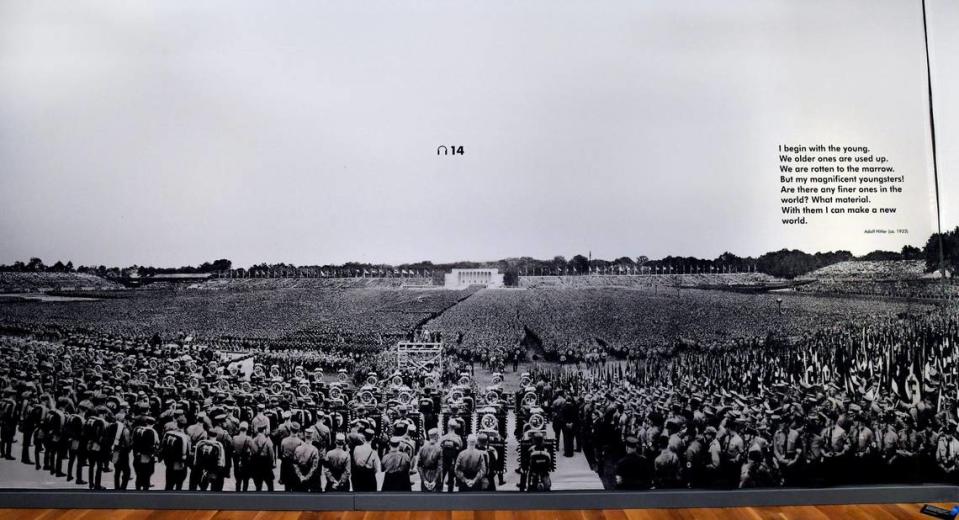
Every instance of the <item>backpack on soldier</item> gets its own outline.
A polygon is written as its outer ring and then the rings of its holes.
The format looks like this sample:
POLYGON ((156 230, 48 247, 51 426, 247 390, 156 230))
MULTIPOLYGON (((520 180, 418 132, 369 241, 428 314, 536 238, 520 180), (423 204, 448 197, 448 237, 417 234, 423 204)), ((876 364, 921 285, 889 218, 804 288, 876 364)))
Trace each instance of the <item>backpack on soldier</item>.
POLYGON ((35 404, 31 406, 26 415, 27 420, 26 422, 31 426, 36 427, 40 425, 44 417, 45 413, 44 410, 46 409, 41 405, 35 404))
POLYGON ((0 402, 0 422, 14 422, 16 415, 16 404, 11 399, 6 399, 0 402))
POLYGON ((50 411, 45 417, 43 421, 43 428, 50 437, 59 436, 63 427, 63 414, 58 410, 55 409, 50 411))
POLYGON ((161 454, 164 461, 168 463, 175 462, 185 462, 186 458, 186 454, 184 452, 184 440, 182 436, 173 432, 167 432, 164 436, 161 449, 161 454))
POLYGON ((87 448, 91 451, 99 451, 105 425, 105 423, 102 418, 96 417, 91 417, 84 420, 82 433, 84 438, 87 442, 87 448))
POLYGON ((196 464, 200 467, 208 470, 218 468, 221 454, 221 446, 216 442, 208 440, 205 440, 200 442, 196 449, 196 464))
POLYGON ((155 450, 156 443, 155 432, 151 427, 141 425, 135 428, 133 434, 133 450, 139 454, 146 455, 153 455, 155 450))

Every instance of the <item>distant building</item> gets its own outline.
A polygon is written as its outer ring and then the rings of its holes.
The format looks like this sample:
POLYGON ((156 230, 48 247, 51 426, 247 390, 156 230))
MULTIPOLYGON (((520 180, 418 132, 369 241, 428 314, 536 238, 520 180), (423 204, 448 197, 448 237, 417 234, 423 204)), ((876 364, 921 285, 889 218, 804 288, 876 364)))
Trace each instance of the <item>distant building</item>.
POLYGON ((497 269, 491 268, 482 268, 478 269, 454 269, 445 275, 445 287, 453 289, 465 288, 470 286, 479 285, 487 287, 502 287, 504 284, 504 277, 497 269))

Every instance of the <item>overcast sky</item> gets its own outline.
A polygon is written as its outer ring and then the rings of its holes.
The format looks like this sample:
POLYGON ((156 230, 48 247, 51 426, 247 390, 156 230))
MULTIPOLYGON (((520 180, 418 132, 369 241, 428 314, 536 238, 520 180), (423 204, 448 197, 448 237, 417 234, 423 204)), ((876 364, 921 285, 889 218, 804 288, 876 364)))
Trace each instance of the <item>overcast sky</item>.
POLYGON ((713 257, 727 250, 746 256, 786 247, 812 251, 845 248, 857 253, 924 243, 933 228, 931 162, 921 10, 919 0, 585 1, 544 0, 426 1, 182 1, 0 0, 0 263, 34 256, 110 265, 183 265, 226 256, 241 266, 261 261, 305 264, 350 261, 482 260, 523 255, 546 257, 592 252, 595 257, 686 255, 713 257), (907 180, 896 216, 827 218, 800 228, 780 224, 777 145, 821 143, 867 145, 888 158, 907 180), (436 157, 440 144, 464 146, 465 156, 436 157), (867 235, 865 228, 908 228, 909 234, 867 235))
POLYGON ((930 51, 933 75, 934 104, 936 119, 937 147, 942 224, 943 230, 951 230, 959 225, 959 3, 954 0, 931 0, 927 5, 929 19, 930 51))

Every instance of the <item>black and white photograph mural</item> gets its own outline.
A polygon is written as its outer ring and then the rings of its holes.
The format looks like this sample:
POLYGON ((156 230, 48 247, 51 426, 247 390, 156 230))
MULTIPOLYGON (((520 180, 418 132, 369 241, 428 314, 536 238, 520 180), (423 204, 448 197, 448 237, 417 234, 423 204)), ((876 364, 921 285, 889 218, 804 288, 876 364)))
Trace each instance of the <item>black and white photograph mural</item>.
POLYGON ((959 243, 956 147, 935 143, 959 143, 956 90, 959 9, 947 2, 864 1, 594 2, 528 0, 521 2, 87 2, 0 2, 0 488, 224 492, 495 492, 813 487, 860 484, 957 483, 959 476, 959 243))

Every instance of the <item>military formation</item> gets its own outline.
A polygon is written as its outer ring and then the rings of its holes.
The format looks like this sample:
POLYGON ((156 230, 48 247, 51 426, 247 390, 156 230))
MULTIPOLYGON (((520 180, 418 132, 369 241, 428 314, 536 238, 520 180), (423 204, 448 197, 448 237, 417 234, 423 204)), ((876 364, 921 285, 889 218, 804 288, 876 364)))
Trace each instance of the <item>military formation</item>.
POLYGON ((366 369, 350 374, 344 368, 328 376, 318 367, 261 363, 275 357, 232 353, 229 358, 207 347, 185 342, 164 344, 116 338, 85 332, 71 332, 55 338, 35 333, 0 337, 2 399, 0 403, 0 455, 49 475, 94 490, 294 491, 298 492, 395 491, 455 492, 493 491, 504 486, 507 456, 521 462, 522 489, 548 491, 553 456, 541 411, 504 390, 500 373, 494 376, 492 384, 479 389, 468 364, 452 363, 394 370, 387 377, 366 369), (515 453, 506 453, 506 416, 515 409, 526 410, 523 445, 515 453))
POLYGON ((542 364, 520 374, 518 390, 506 390, 503 374, 496 373, 481 387, 470 363, 453 357, 420 365, 386 367, 382 362, 324 375, 323 366, 299 355, 279 364, 277 355, 221 351, 187 341, 167 343, 113 337, 82 331, 51 334, 36 330, 0 336, 0 456, 75 485, 95 489, 335 492, 391 492, 550 491, 561 459, 583 456, 607 489, 735 488, 883 483, 957 482, 959 471, 959 420, 957 408, 959 373, 959 312, 943 308, 921 315, 902 315, 810 331, 801 337, 755 339, 716 349, 682 342, 630 355, 627 360, 577 365, 542 364))
POLYGON ((608 489, 626 489, 795 487, 887 483, 959 483, 959 384, 959 314, 953 309, 944 309, 917 316, 905 316, 823 329, 789 341, 768 338, 721 349, 701 349, 693 345, 675 344, 670 350, 634 357, 627 363, 591 370, 551 369, 534 374, 538 393, 551 400, 549 412, 566 457, 581 449, 608 489))

